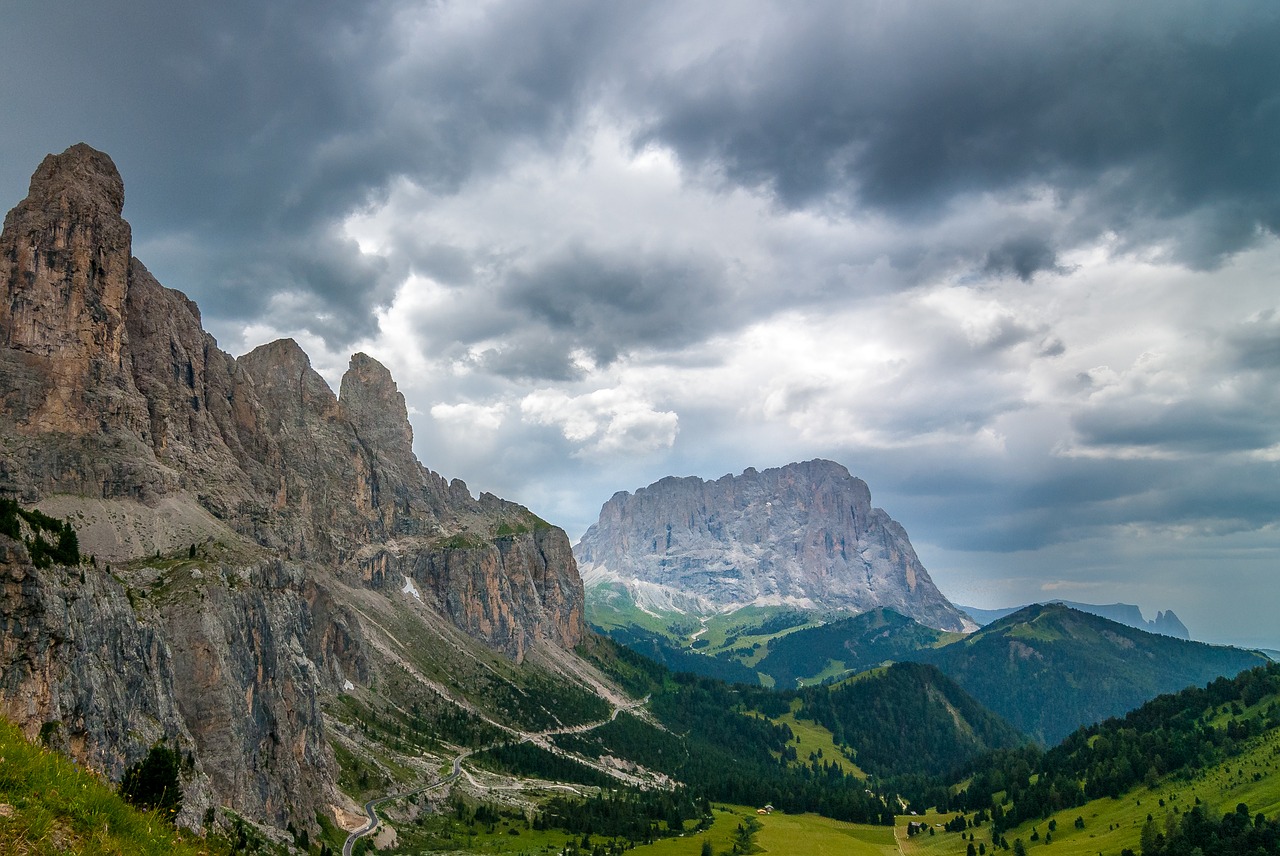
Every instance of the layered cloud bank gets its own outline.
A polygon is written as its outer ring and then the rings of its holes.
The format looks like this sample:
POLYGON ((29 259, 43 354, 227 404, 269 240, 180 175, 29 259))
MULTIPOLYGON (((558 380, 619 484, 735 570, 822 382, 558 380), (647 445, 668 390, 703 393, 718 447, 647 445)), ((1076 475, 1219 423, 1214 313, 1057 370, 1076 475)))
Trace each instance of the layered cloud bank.
POLYGON ((160 279, 196 298, 224 348, 240 353, 281 334, 294 336, 333 380, 353 349, 375 354, 402 379, 421 456, 432 468, 525 503, 578 535, 612 493, 677 473, 708 477, 821 456, 844 462, 908 528, 944 593, 989 607, 1050 595, 1176 609, 1197 636, 1277 646, 1264 592, 1280 554, 1280 345, 1277 292, 1280 200, 1280 11, 1260 2, 1213 9, 1164 3, 772 4, 391 3, 228 4, 195 13, 155 2, 111 10, 54 4, 7 12, 0 53, 5 114, 0 189, 11 204, 24 195, 27 165, 82 138, 112 153, 127 179, 137 250, 160 279))

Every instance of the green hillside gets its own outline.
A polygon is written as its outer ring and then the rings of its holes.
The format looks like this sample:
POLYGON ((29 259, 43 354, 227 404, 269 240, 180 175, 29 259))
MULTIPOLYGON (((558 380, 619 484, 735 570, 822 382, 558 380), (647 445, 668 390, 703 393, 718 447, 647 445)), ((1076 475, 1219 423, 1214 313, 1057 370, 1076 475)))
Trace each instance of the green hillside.
POLYGON ((913 663, 897 663, 867 678, 799 691, 799 717, 815 721, 831 731, 835 743, 850 746, 853 758, 861 768, 882 777, 916 774, 937 775, 946 773, 982 752, 1018 746, 1026 739, 1013 727, 980 704, 935 667, 913 663))
POLYGON ((615 641, 641 654, 675 672, 685 672, 733 683, 759 684, 760 677, 757 671, 746 666, 729 656, 713 656, 674 642, 668 634, 649 631, 639 626, 613 628, 607 635, 615 641))
POLYGON ((1129 710, 1160 694, 1236 673, 1268 661, 1262 654, 1150 633, 1060 604, 1032 605, 967 636, 932 629, 885 608, 823 622, 823 616, 791 610, 745 610, 695 621, 686 615, 657 616, 635 609, 633 614, 611 610, 598 601, 593 621, 607 622, 607 635, 678 672, 688 672, 727 681, 789 688, 835 680, 890 662, 911 661, 935 665, 983 704, 1033 738, 1049 746, 1079 727, 1129 710))
POLYGON ((11 854, 120 854, 126 856, 210 856, 229 851, 179 833, 170 821, 157 812, 142 812, 127 804, 102 780, 64 757, 27 741, 15 725, 0 719, 0 852, 11 854))
POLYGON ((909 659, 916 651, 959 639, 961 635, 930 628, 888 609, 881 608, 854 616, 838 619, 817 627, 806 628, 775 639, 768 645, 768 652, 756 666, 757 671, 772 676, 777 687, 791 687, 802 681, 820 676, 855 673, 887 662, 909 659))
POLYGON ((1152 634, 1056 604, 1031 606, 983 628, 963 640, 938 649, 922 649, 911 658, 936 665, 982 703, 1034 738, 1051 745, 1081 726, 1121 714, 1158 695, 1235 674, 1268 661, 1257 653, 1152 634))
MULTIPOLYGON (((898 818, 898 834, 904 856, 967 856, 969 843, 980 845, 984 854, 1009 854, 1019 839, 1033 856, 1118 856, 1126 849, 1142 856, 1188 856, 1197 845, 1205 856, 1272 854, 1280 851, 1280 842, 1274 837, 1260 851, 1255 843, 1243 850, 1228 849, 1217 830, 1216 848, 1197 841, 1177 851, 1164 846, 1145 851, 1142 837, 1151 816, 1150 844, 1158 834, 1168 839, 1183 823, 1203 831, 1205 826, 1218 826, 1225 815, 1234 829, 1242 826, 1246 818, 1255 830, 1259 813, 1267 819, 1274 836, 1280 825, 1280 728, 1249 740, 1248 748, 1239 754, 1188 774, 1172 773, 1124 791, 1116 797, 1099 797, 1031 819, 1001 827, 999 833, 988 819, 972 825, 980 816, 973 812, 966 813, 966 831, 949 831, 938 824, 954 823, 955 813, 932 812, 898 818), (923 821, 936 832, 906 837, 905 828, 909 821, 923 821), (1011 847, 1006 851, 998 846, 1001 839, 1011 847), (1236 808, 1246 806, 1246 816, 1240 816, 1236 808)), ((1172 845, 1180 846, 1186 836, 1178 835, 1172 845)))
MULTIPOLYGON (((586 615, 588 621, 595 630, 677 672, 687 672, 730 682, 775 685, 775 676, 757 666, 777 642, 792 634, 820 628, 824 619, 820 613, 788 607, 746 607, 732 612, 696 617, 677 612, 656 613, 638 608, 624 589, 599 585, 588 593, 586 615)), ((789 678, 779 686, 795 686, 795 681, 789 678)), ((821 672, 819 667, 805 677, 821 672)))
POLYGON ((735 686, 689 674, 674 674, 629 650, 600 640, 596 661, 629 685, 630 690, 651 696, 649 708, 668 732, 656 732, 634 717, 624 716, 584 737, 567 737, 560 745, 586 753, 611 754, 660 769, 705 792, 711 799, 747 804, 768 802, 791 811, 820 811, 845 820, 866 820, 866 806, 854 809, 866 787, 863 772, 886 778, 906 772, 938 776, 986 751, 1020 744, 1024 739, 1017 731, 981 706, 935 667, 902 663, 855 681, 783 693, 756 686, 735 686), (802 738, 812 727, 828 734, 821 743, 802 738), (799 736, 786 722, 791 716, 807 727, 799 736))
POLYGON ((1280 665, 1273 664, 1157 698, 1124 716, 1078 730, 1047 753, 1033 746, 992 754, 972 766, 962 788, 942 788, 938 810, 897 819, 904 856, 969 856, 975 843, 979 856, 1008 850, 1071 856, 1117 856, 1127 850, 1147 856, 1224 856, 1280 853, 1280 665), (907 823, 924 822, 919 834, 906 836, 907 823))
POLYGON ((916 806, 935 805, 941 810, 987 811, 996 830, 1044 819, 1055 812, 1072 809, 1096 799, 1119 799, 1136 788, 1154 789, 1163 781, 1190 782, 1203 778, 1208 770, 1223 764, 1239 786, 1266 779, 1280 750, 1280 665, 1272 664, 1245 672, 1233 679, 1220 678, 1201 688, 1193 687, 1157 698, 1124 716, 1079 729, 1048 752, 1032 745, 986 755, 967 769, 963 786, 914 795, 916 806), (1270 753, 1246 775, 1245 764, 1236 760, 1261 748, 1270 753))

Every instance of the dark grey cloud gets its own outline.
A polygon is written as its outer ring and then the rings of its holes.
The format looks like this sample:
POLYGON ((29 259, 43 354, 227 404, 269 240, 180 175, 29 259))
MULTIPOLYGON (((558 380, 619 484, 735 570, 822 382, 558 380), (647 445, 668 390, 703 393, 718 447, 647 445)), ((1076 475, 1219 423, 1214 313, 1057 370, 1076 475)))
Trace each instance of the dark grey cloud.
POLYGON ((521 316, 542 323, 556 339, 587 350, 599 365, 611 364, 625 350, 653 347, 673 349, 693 343, 720 328, 741 320, 728 301, 724 274, 711 259, 653 257, 640 253, 621 255, 603 254, 575 246, 530 270, 514 271, 501 291, 500 299, 511 301, 521 312, 521 316))
MULTIPOLYGON (((874 489, 877 478, 896 488, 884 501, 900 506, 913 525, 912 535, 955 550, 1003 554, 1036 551, 1059 544, 1097 539, 1128 542, 1168 530, 1212 536, 1260 530, 1280 520, 1280 498, 1273 487, 1280 469, 1275 463, 1251 461, 1226 462, 1208 456, 1173 467, 1161 460, 1074 459, 1040 462, 1028 472, 996 468, 983 476, 962 462, 930 461, 933 466, 916 479, 901 480, 901 473, 912 465, 900 455, 889 452, 887 460, 863 469, 874 489), (981 513, 969 514, 965 509, 981 509, 981 513)), ((1034 559, 1023 572, 1035 574, 1034 559)))
POLYGON ((1028 283, 1038 272, 1061 273, 1066 269, 1058 263, 1057 253, 1047 240, 1029 235, 1008 239, 999 246, 988 251, 983 269, 985 273, 997 275, 1013 275, 1028 283))
POLYGON ((1127 404, 1109 408, 1087 410, 1073 418, 1073 425, 1082 443, 1091 447, 1144 447, 1162 451, 1199 453, 1261 450, 1280 441, 1280 426, 1267 416, 1276 412, 1274 397, 1268 396, 1260 402, 1230 402, 1224 406, 1202 399, 1165 405, 1127 404))
POLYGON ((1249 370, 1266 370, 1280 372, 1280 316, 1275 309, 1268 309, 1261 313, 1258 317, 1240 325, 1229 333, 1227 338, 1234 362, 1238 367, 1249 370))
POLYGON ((406 176, 438 192, 454 193, 474 172, 502 160, 513 143, 554 144, 573 125, 578 91, 592 76, 584 72, 607 18, 588 9, 518 4, 488 8, 471 23, 445 22, 447 8, 405 2, 223 2, 203 7, 155 2, 115 5, 56 2, 7 11, 0 66, 6 85, 0 107, 6 115, 41 118, 3 123, 8 169, 2 179, 16 203, 30 171, 43 155, 83 139, 112 155, 126 179, 129 217, 138 236, 157 245, 187 243, 186 258, 148 260, 162 282, 192 294, 214 319, 251 319, 273 292, 310 290, 316 311, 331 320, 314 328, 336 347, 369 332, 373 312, 388 296, 353 243, 333 245, 334 228, 347 213, 381 199, 396 176, 406 176))
MULTIPOLYGON (((1279 11, 1267 3, 1239 3, 1223 9, 1165 4, 809 4, 802 7, 766 3, 700 14, 680 4, 645 6, 508 3, 472 10, 395 0, 372 3, 233 2, 198 8, 153 1, 118 7, 52 2, 9 11, 0 65, 7 83, 0 107, 14 119, 0 133, 10 157, 1 185, 17 189, 43 153, 83 139, 113 154, 127 178, 130 217, 140 236, 159 244, 176 235, 196 241, 185 259, 148 258, 161 281, 192 294, 214 319, 239 320, 261 310, 262 295, 307 287, 320 314, 335 320, 320 330, 335 348, 368 332, 388 293, 352 244, 328 249, 310 266, 307 249, 327 243, 342 216, 384 198, 392 181, 403 176, 436 194, 459 194, 475 176, 505 168, 527 148, 556 149, 591 116, 607 115, 637 131, 634 142, 671 145, 690 172, 768 191, 789 208, 868 207, 907 220, 937 219, 965 194, 1016 194, 1047 186, 1072 213, 1055 229, 963 249, 985 273, 1029 277, 1058 268, 1062 250, 1111 229, 1124 247, 1167 242, 1185 263, 1209 267, 1280 225, 1280 134, 1279 11)), ((887 252, 898 268, 946 265, 923 248, 900 246, 887 252)), ((466 265, 428 252, 422 263, 452 283, 467 275, 466 265)))
POLYGON ((929 220, 965 194, 1018 193, 1037 187, 1051 187, 1066 204, 1083 207, 1074 226, 1092 236, 1112 228, 1136 244, 1177 238, 1176 254, 1187 263, 1207 267, 1280 227, 1280 150, 1266 142, 1280 136, 1280 53, 1280 10, 1266 3, 1234 3, 1228 8, 1148 3, 997 4, 814 4, 777 22, 776 38, 725 44, 699 60, 665 69, 647 83, 655 114, 643 138, 673 145, 685 161, 735 184, 767 189, 786 207, 867 205, 901 218, 929 220))
MULTIPOLYGON (((1273 310, 1267 310, 1220 333, 1204 332, 1202 342, 1185 341, 1187 348, 1200 346, 1193 376, 1199 378, 1174 398, 1167 390, 1149 394, 1140 382, 1128 395, 1117 395, 1109 390, 1075 412, 1070 421, 1079 447, 1096 451, 1135 449, 1144 453, 1179 457, 1265 452, 1280 444, 1280 425, 1274 417, 1280 409, 1280 325, 1273 310)), ((1097 379, 1085 372, 1080 379, 1084 387, 1098 389, 1097 379)))
POLYGON ((711 256, 640 249, 590 249, 580 244, 547 249, 533 258, 433 245, 410 264, 425 273, 424 257, 430 256, 432 270, 446 274, 435 279, 441 298, 415 313, 412 326, 423 333, 432 351, 505 379, 569 381, 583 377, 584 367, 607 368, 625 354, 674 353, 701 342, 705 336, 742 325, 751 306, 735 306, 722 262, 711 256))

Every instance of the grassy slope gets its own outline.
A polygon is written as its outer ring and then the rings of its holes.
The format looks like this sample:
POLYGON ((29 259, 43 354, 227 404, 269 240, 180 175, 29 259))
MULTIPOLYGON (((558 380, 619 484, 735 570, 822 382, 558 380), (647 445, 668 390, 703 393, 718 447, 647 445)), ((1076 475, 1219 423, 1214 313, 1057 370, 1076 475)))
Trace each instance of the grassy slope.
POLYGON ((792 711, 780 717, 774 718, 774 722, 787 725, 799 740, 796 744, 797 758, 794 764, 801 766, 808 766, 809 754, 822 751, 822 761, 833 761, 844 771, 866 779, 866 774, 835 745, 832 733, 824 727, 810 720, 797 720, 795 713, 801 705, 797 699, 792 705, 792 711))
POLYGON ((191 856, 224 852, 197 840, 184 839, 170 822, 155 813, 143 813, 124 803, 106 783, 64 757, 27 742, 17 727, 0 719, 0 852, 11 854, 125 854, 143 856, 191 856))
MULTIPOLYGON (((1188 811, 1199 797, 1212 818, 1233 810, 1238 803, 1248 804, 1251 815, 1261 812, 1271 818, 1280 814, 1280 729, 1273 729, 1258 739, 1250 751, 1200 773, 1187 780, 1167 778, 1153 788, 1139 787, 1116 799, 1102 798, 1050 816, 1058 824, 1051 843, 1043 844, 1049 818, 1009 829, 1003 836, 1011 843, 1021 837, 1030 852, 1054 856, 1095 856, 1098 852, 1111 856, 1126 847, 1138 851, 1141 830, 1149 812, 1162 825, 1166 814, 1175 810, 1188 811), (1076 830, 1073 823, 1077 816, 1085 819, 1085 829, 1076 830), (1041 841, 1030 842, 1033 827, 1040 833, 1041 841)), ((967 844, 958 834, 937 830, 935 835, 904 838, 903 829, 909 817, 899 817, 898 832, 905 856, 964 856, 967 844)), ((973 830, 977 841, 986 842, 991 854, 989 825, 973 830)), ((955 815, 939 816, 931 812, 917 819, 939 824, 955 815)))

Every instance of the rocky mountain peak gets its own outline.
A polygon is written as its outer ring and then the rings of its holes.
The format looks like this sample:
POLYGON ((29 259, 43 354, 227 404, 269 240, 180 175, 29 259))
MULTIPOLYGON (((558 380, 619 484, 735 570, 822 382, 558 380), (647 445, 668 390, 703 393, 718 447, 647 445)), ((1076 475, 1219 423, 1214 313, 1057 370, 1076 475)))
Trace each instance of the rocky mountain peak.
POLYGON ((37 569, 22 543, 0 533, 0 610, 6 629, 0 649, 0 709, 34 736, 45 723, 56 722, 77 759, 117 774, 160 738, 194 751, 199 774, 189 812, 197 821, 206 805, 226 804, 248 818, 311 826, 337 776, 321 708, 324 697, 372 682, 380 651, 391 651, 381 617, 452 648, 569 662, 584 633, 582 585, 565 534, 518 505, 490 497, 474 500, 464 485, 429 471, 414 457, 406 404, 388 370, 366 354, 353 356, 338 398, 293 339, 270 342, 237 359, 219 349, 191 299, 160 284, 131 253, 131 227, 122 219, 123 185, 111 158, 83 144, 46 158, 32 178, 30 195, 8 213, 0 239, 0 495, 74 523, 87 567, 37 569))
POLYGON ((587 587, 617 583, 634 588, 633 596, 663 608, 696 602, 709 611, 724 611, 747 605, 787 605, 814 610, 859 612, 884 606, 939 629, 958 630, 966 626, 965 618, 939 592, 913 550, 904 530, 882 510, 872 507, 869 487, 836 461, 814 460, 758 471, 753 468, 709 482, 698 478, 665 478, 632 494, 618 493, 603 506, 599 520, 574 549, 587 587))
POLYGON ((30 184, 27 203, 47 211, 52 209, 77 215, 96 210, 104 215, 118 217, 122 214, 124 202, 124 183, 114 161, 106 154, 82 142, 70 147, 60 154, 48 154, 33 175, 30 184))
POLYGON ((261 399, 271 401, 275 415, 282 424, 287 419, 300 420, 309 415, 324 417, 337 416, 338 400, 322 376, 312 368, 309 357, 297 342, 291 338, 284 338, 260 346, 238 359, 237 363, 253 378, 261 399))
POLYGON ((385 459, 403 463, 411 460, 413 436, 405 400, 388 369, 375 359, 363 353, 356 353, 351 357, 349 367, 342 379, 339 400, 345 416, 352 424, 360 440, 385 459))
POLYGON ((133 387, 127 365, 125 313, 131 255, 131 228, 120 216, 125 195, 119 173, 108 156, 80 143, 61 154, 48 156, 32 177, 28 197, 7 213, 0 242, 0 345, 23 355, 7 391, 30 425, 67 434, 82 434, 113 428, 139 429, 145 424, 145 405, 133 387))

